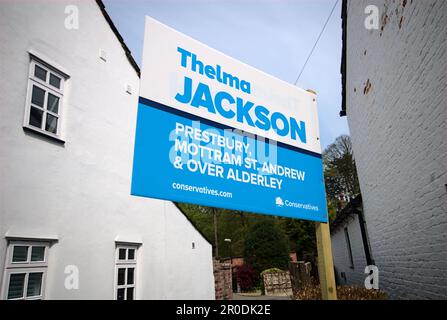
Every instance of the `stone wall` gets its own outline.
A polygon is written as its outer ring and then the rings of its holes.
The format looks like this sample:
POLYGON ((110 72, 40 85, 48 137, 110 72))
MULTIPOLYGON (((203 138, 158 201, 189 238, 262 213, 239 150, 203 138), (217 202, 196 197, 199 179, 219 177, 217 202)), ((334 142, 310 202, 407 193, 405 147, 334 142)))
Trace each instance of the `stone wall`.
POLYGON ((284 272, 273 272, 263 273, 263 278, 265 291, 265 295, 292 296, 292 287, 290 275, 289 271, 284 272))

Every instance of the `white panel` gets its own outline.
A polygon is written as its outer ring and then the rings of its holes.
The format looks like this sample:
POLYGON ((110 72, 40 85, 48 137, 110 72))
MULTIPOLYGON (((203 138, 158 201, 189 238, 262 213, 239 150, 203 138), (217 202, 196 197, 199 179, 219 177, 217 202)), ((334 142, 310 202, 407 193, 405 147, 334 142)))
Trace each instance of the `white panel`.
MULTIPOLYGON (((267 74, 232 58, 197 41, 147 16, 146 25, 140 88, 140 96, 147 99, 235 128, 239 129, 313 152, 321 153, 318 122, 315 95, 267 74), (298 137, 292 139, 290 135, 280 135, 271 128, 267 131, 237 121, 235 117, 229 119, 224 117, 218 112, 212 113, 203 107, 196 107, 176 101, 175 97, 178 93, 184 94, 184 77, 190 77, 193 81, 193 91, 199 83, 204 83, 210 87, 213 99, 217 92, 225 91, 233 97, 243 99, 244 103, 248 101, 254 103, 254 107, 250 109, 250 115, 254 122, 258 118, 253 110, 259 105, 266 107, 270 112, 269 117, 275 112, 283 114, 287 119, 294 118, 299 125, 302 120, 306 128, 306 138, 305 142, 298 137), (204 70, 206 65, 216 73, 219 65, 222 73, 226 72, 238 78, 241 84, 243 80, 250 83, 250 93, 223 83, 207 76, 205 72, 201 73, 192 71, 191 64, 191 58, 188 58, 186 67, 182 67, 181 62, 182 54, 178 51, 179 47, 195 54, 204 65, 204 70)), ((226 102, 225 109, 230 109, 236 112, 236 104, 230 105, 226 102)), ((282 130, 282 122, 278 121, 280 128, 282 130)))

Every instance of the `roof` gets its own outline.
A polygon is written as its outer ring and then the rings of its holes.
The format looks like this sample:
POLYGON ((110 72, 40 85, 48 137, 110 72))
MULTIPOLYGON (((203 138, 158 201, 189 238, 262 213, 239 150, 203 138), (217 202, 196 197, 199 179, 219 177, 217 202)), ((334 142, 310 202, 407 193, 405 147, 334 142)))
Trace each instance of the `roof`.
POLYGON ((122 47, 125 52, 127 59, 138 75, 140 78, 140 69, 138 65, 132 55, 130 50, 125 43, 124 40, 119 32, 116 27, 106 10, 103 1, 99 0, 95 0, 98 5, 103 15, 110 27, 113 32, 121 44, 122 47))
POLYGON ((341 117, 346 116, 346 80, 347 66, 346 62, 347 50, 347 0, 342 0, 342 8, 341 12, 342 26, 342 49, 341 68, 340 73, 341 71, 342 91, 342 102, 340 114, 341 117))
POLYGON ((337 212, 337 214, 335 220, 330 224, 331 233, 334 233, 338 228, 342 226, 353 216, 359 214, 362 206, 362 198, 360 194, 357 196, 348 203, 341 211, 337 212))

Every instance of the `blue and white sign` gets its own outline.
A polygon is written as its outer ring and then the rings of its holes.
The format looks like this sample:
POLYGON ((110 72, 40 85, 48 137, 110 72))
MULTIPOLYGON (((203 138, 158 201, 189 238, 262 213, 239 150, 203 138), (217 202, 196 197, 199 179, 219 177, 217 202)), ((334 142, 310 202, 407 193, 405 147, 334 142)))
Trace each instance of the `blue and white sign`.
POLYGON ((132 182, 132 195, 162 199, 244 211, 327 222, 327 211, 315 95, 266 74, 225 55, 146 16, 146 25, 140 87, 132 182))

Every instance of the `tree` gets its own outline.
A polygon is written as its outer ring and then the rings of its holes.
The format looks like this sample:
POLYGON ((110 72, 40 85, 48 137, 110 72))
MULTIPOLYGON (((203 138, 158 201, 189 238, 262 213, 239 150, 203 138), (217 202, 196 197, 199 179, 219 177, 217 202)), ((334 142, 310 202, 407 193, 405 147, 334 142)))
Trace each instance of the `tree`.
POLYGON ((216 212, 217 220, 217 231, 219 252, 219 256, 224 258, 233 257, 239 257, 243 256, 245 244, 246 236, 251 227, 259 222, 272 219, 271 216, 249 213, 241 211, 223 209, 221 208, 213 208, 191 204, 182 203, 178 203, 178 205, 195 226, 213 246, 215 246, 214 227, 214 211, 216 212), (226 237, 231 239, 231 243, 225 242, 226 237))
POLYGON ((337 201, 342 193, 343 195, 354 196, 360 193, 360 189, 358 179, 356 167, 352 149, 351 137, 347 135, 343 135, 336 138, 335 142, 330 145, 324 150, 323 155, 324 170, 326 191, 328 199, 328 201, 337 201))
POLYGON ((298 259, 303 260, 305 255, 314 252, 316 248, 315 222, 297 219, 283 218, 279 218, 279 225, 284 231, 288 238, 290 242, 290 248, 291 252, 296 252, 298 256, 298 259))
POLYGON ((244 252, 244 260, 246 264, 253 268, 257 279, 262 271, 271 268, 287 269, 290 258, 289 257, 289 249, 288 240, 283 230, 280 229, 275 222, 274 218, 269 218, 255 223, 249 230, 246 236, 244 252))
POLYGON ((255 215, 239 211, 229 210, 218 208, 213 208, 191 204, 182 203, 178 203, 179 206, 186 215, 193 223, 196 228, 201 231, 205 237, 215 248, 214 223, 214 212, 216 212, 217 222, 217 233, 219 253, 219 257, 242 256, 243 252, 246 232, 251 224, 258 219, 257 217, 253 218, 255 215), (231 243, 225 242, 226 237, 227 238, 231 239, 231 243))
MULTIPOLYGON (((202 206, 181 203, 179 205, 188 217, 215 247, 214 226, 214 211, 216 212, 217 222, 217 241, 220 257, 228 257, 245 256, 253 249, 245 247, 250 243, 249 235, 253 227, 266 221, 273 224, 285 238, 286 245, 299 255, 299 259, 306 259, 305 254, 311 254, 316 251, 315 236, 315 226, 313 222, 286 218, 274 218, 267 216, 238 211, 222 209, 214 209, 202 206), (232 242, 224 242, 227 237, 232 242)), ((350 137, 344 134, 336 139, 334 143, 328 146, 323 153, 323 158, 325 182, 329 220, 333 221, 341 204, 340 197, 343 194, 347 196, 356 196, 360 191, 350 137)), ((268 265, 267 268, 278 267, 275 265, 268 265)), ((287 251, 287 262, 288 260, 288 249, 287 251)))

